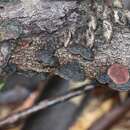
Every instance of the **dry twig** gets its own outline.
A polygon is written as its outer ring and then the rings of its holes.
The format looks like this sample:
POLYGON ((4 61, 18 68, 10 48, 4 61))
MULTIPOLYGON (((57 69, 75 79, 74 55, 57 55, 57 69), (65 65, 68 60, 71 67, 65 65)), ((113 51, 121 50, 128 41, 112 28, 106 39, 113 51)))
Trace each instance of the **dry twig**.
POLYGON ((16 123, 16 122, 25 118, 33 113, 37 112, 37 111, 45 109, 45 108, 53 106, 59 103, 63 102, 72 98, 78 96, 82 94, 88 90, 90 90, 94 88, 94 86, 92 85, 86 85, 88 86, 77 88, 79 89, 74 89, 62 95, 52 99, 49 99, 42 101, 38 104, 30 108, 25 110, 18 113, 14 113, 14 114, 0 121, 0 128, 6 127, 14 123, 16 123))

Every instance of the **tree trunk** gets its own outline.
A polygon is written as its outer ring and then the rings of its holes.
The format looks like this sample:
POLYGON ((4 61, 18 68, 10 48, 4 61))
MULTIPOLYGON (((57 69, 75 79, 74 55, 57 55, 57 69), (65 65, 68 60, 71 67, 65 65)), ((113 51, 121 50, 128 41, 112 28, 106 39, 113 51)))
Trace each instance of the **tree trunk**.
POLYGON ((79 1, 73 0, 60 0, 62 1, 54 0, 2 0, 0 3, 0 36, 1 56, 0 60, 1 70, 1 76, 2 78, 9 73, 7 67, 13 64, 17 65, 17 70, 31 71, 42 72, 47 72, 58 75, 66 79, 79 80, 83 80, 87 78, 96 78, 98 73, 107 70, 108 66, 116 62, 124 65, 130 68, 130 36, 128 11, 123 9, 122 4, 119 0, 115 0, 112 4, 111 0, 83 0, 79 1))

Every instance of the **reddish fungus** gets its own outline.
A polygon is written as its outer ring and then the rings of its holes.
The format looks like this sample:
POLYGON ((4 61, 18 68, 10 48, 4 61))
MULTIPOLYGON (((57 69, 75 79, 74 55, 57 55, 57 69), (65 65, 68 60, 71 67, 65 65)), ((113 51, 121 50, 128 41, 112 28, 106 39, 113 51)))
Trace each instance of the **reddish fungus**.
POLYGON ((115 84, 124 84, 128 82, 129 78, 129 73, 127 67, 124 66, 119 64, 112 64, 109 68, 107 73, 111 79, 112 79, 115 84))

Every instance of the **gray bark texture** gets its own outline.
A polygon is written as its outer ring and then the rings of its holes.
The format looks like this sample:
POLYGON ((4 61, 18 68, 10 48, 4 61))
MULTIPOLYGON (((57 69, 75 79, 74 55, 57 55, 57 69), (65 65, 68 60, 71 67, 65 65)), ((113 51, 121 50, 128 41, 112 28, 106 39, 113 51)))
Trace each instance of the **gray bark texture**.
POLYGON ((17 70, 31 71, 38 72, 47 72, 50 74, 55 74, 66 79, 79 81, 80 80, 84 80, 87 78, 96 78, 97 74, 102 71, 106 71, 109 65, 114 63, 118 63, 122 64, 126 66, 130 69, 130 34, 129 9, 125 1, 123 5, 120 0, 113 0, 115 1, 107 0, 83 0, 79 1, 73 0, 32 0, 1 0, 0 3, 0 54, 1 78, 5 77, 9 73, 10 69, 13 70, 12 65, 15 65, 17 70))

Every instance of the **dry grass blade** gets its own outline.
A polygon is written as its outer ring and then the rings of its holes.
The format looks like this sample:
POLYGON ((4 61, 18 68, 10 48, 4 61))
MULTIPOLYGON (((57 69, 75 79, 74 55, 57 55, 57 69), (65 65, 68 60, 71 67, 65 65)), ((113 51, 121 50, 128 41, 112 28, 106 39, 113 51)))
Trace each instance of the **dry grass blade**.
POLYGON ((90 130, 108 130, 119 121, 120 121, 125 114, 129 111, 130 107, 130 98, 127 99, 127 100, 115 108, 113 109, 105 115, 98 120, 93 124, 92 125, 89 129, 90 130))

